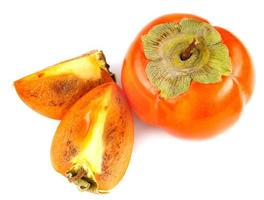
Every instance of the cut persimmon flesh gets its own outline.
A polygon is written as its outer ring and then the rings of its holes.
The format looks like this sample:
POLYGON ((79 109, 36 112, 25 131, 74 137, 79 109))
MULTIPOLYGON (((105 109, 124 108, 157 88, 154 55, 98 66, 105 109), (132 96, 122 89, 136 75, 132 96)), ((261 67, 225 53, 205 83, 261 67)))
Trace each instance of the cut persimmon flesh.
POLYGON ((67 177, 69 181, 74 183, 82 190, 96 192, 104 192, 113 188, 122 178, 127 168, 132 151, 134 134, 133 121, 127 102, 120 89, 115 83, 111 82, 99 86, 89 92, 77 101, 69 110, 61 122, 54 137, 51 149, 51 159, 54 167, 58 172, 67 177))
POLYGON ((113 80, 113 74, 108 70, 109 66, 106 62, 104 55, 102 51, 95 50, 86 54, 57 64, 27 76, 14 82, 16 90, 21 99, 30 107, 34 110, 48 117, 55 119, 61 119, 67 111, 79 98, 92 89, 99 85, 113 80))

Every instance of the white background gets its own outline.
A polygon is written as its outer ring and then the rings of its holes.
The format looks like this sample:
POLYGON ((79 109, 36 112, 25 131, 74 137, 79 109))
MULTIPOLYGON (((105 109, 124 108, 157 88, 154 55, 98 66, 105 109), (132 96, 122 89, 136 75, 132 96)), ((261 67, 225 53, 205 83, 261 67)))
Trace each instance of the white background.
POLYGON ((262 1, 187 0, 177 1, 162 0, 142 1, 102 1, 98 0, 88 1, 57 1, 53 0, 37 1, 25 1, 1 0, 0 7, 0 147, 0 200, 11 199, 106 199, 110 200, 137 199, 221 200, 230 199, 251 200, 264 200, 264 132, 263 127, 264 81, 263 26, 264 15, 262 1), (119 78, 123 59, 130 44, 142 27, 151 20, 161 15, 174 12, 184 12, 196 14, 208 19, 212 24, 224 27, 239 36, 251 53, 254 61, 257 76, 256 85, 253 97, 246 107, 240 120, 230 129, 216 138, 198 142, 182 140, 168 135, 165 131, 150 127, 136 119, 135 144, 132 158, 129 167, 125 176, 118 186, 107 195, 98 195, 80 192, 63 177, 55 172, 51 166, 49 154, 51 141, 59 121, 51 120, 32 111, 17 96, 13 86, 13 81, 23 76, 58 62, 84 53, 92 49, 103 49, 110 65, 119 78))

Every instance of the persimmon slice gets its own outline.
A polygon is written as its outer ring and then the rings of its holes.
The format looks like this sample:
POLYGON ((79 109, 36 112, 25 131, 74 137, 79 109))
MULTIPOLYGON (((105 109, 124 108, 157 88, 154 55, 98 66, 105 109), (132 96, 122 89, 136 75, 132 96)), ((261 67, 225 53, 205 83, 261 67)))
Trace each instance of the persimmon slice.
POLYGON ((51 149, 51 159, 54 167, 58 172, 67 177, 69 181, 74 183, 82 190, 96 192, 103 192, 112 189, 120 180, 123 176, 128 166, 133 145, 133 120, 127 102, 118 86, 113 83, 106 83, 93 89, 77 101, 70 109, 62 120, 58 128, 54 137, 51 149))
POLYGON ((106 82, 113 81, 112 78, 113 74, 108 70, 109 66, 106 62, 104 55, 102 51, 95 50, 83 55, 57 64, 22 78, 14 82, 16 90, 21 99, 30 107, 34 110, 48 117, 56 119, 61 119, 72 105, 83 95, 95 87, 106 82))

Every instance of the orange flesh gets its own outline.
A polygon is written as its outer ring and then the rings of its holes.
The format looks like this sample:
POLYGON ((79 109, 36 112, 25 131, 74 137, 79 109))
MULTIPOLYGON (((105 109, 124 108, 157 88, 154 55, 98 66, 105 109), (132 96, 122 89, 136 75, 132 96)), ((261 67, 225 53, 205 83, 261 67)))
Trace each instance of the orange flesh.
POLYGON ((92 81, 80 79, 75 76, 71 74, 60 75, 38 79, 32 79, 28 81, 20 80, 15 82, 16 89, 18 93, 22 100, 34 110, 46 116, 56 119, 61 119, 66 112, 74 103, 78 99, 93 88, 100 84, 99 80, 92 81))
MULTIPOLYGON (((61 122, 54 137, 51 149, 51 159, 54 167, 57 171, 65 176, 68 171, 71 170, 74 165, 75 158, 81 155, 89 155, 84 153, 90 147, 94 148, 94 151, 97 151, 95 145, 89 144, 89 141, 93 136, 95 125, 101 112, 106 112, 104 123, 99 125, 103 131, 101 139, 103 146, 103 154, 98 156, 98 159, 102 159, 100 170, 94 173, 95 178, 98 185, 98 190, 108 190, 114 187, 120 180, 123 176, 127 168, 129 162, 133 144, 133 121, 127 104, 117 85, 113 83, 106 83, 94 89, 85 95, 73 105, 71 109, 67 113, 61 122)), ((96 162, 91 157, 86 158, 89 162, 96 162)), ((95 166, 95 163, 91 163, 89 164, 95 166)))
POLYGON ((48 117, 55 119, 61 119, 69 108, 83 95, 95 87, 106 82, 113 81, 109 73, 105 67, 106 62, 99 57, 98 59, 98 54, 101 55, 99 51, 95 51, 73 59, 66 61, 57 64, 18 80, 14 84, 17 92, 21 99, 30 107, 34 110, 48 117))

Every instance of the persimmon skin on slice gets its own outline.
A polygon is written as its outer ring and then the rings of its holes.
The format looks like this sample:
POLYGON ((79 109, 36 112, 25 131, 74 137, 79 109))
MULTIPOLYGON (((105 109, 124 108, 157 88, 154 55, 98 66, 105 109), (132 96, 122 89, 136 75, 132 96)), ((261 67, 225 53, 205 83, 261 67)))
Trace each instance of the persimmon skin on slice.
MULTIPOLYGON (((128 166, 133 146, 134 135, 133 119, 128 106, 127 102, 120 89, 115 83, 106 83, 93 89, 77 101, 69 110, 62 120, 53 139, 51 150, 51 160, 55 170, 65 176, 75 165, 79 165, 83 160, 89 165, 89 169, 97 168, 93 170, 94 180, 97 184, 96 191, 106 191, 112 189, 122 178, 128 166), (100 142, 103 147, 98 148, 100 142), (97 135, 100 135, 99 140, 97 135), (103 149, 102 153, 99 152, 103 149), (101 160, 101 162, 96 161, 101 160)), ((88 166, 81 166, 85 168, 88 166)))
POLYGON ((95 87, 106 82, 112 81, 111 74, 108 70, 108 66, 103 55, 102 51, 92 51, 79 57, 74 58, 57 64, 27 76, 16 81, 14 83, 15 88, 19 96, 23 101, 27 105, 37 112, 45 116, 55 119, 61 119, 72 105, 83 95, 95 87))

